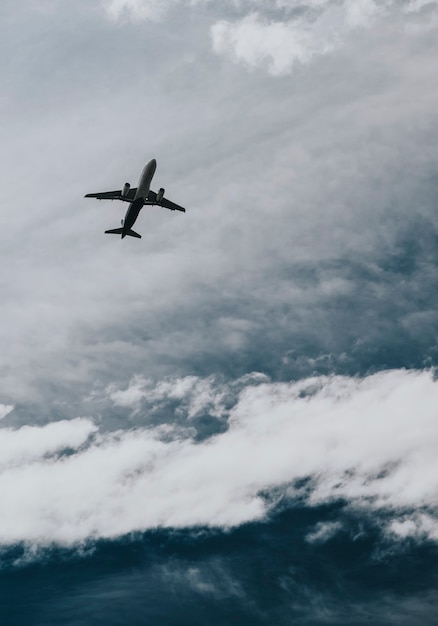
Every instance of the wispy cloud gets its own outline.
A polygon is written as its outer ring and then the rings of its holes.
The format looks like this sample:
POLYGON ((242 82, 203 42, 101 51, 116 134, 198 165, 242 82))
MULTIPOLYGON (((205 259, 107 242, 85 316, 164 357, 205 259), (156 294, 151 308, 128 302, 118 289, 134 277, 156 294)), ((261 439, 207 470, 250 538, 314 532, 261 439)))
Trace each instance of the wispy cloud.
POLYGON ((213 417, 222 417, 228 414, 229 408, 236 402, 239 392, 250 385, 269 381, 268 377, 262 373, 252 372, 230 383, 220 382, 213 376, 203 378, 196 376, 188 376, 161 381, 157 383, 141 376, 135 376, 130 382, 126 389, 120 389, 114 384, 109 385, 105 391, 105 395, 117 406, 132 408, 137 414, 141 408, 146 411, 155 409, 159 406, 173 401, 177 402, 176 411, 184 414, 187 419, 192 419, 206 412, 213 417))
POLYGON ((106 10, 110 18, 116 20, 127 18, 133 21, 137 21, 146 20, 155 21, 161 18, 165 13, 170 5, 179 0, 167 0, 163 1, 159 0, 106 0, 105 5, 106 10))
POLYGON ((3 419, 14 409, 13 405, 8 405, 0 404, 0 419, 3 419))
MULTIPOLYGON (((343 377, 322 377, 289 384, 262 383, 244 388, 230 412, 227 431, 198 443, 170 427, 99 433, 91 420, 82 419, 39 427, 1 431, 0 445, 2 459, 6 454, 11 458, 0 470, 0 494, 2 505, 0 540, 3 544, 26 541, 42 544, 53 542, 72 544, 94 537, 111 537, 155 527, 191 527, 200 525, 228 527, 263 518, 270 509, 269 502, 260 493, 280 488, 293 501, 295 496, 306 497, 311 505, 342 498, 366 511, 391 510, 392 529, 400 535, 406 515, 427 512, 429 523, 422 523, 422 533, 430 537, 436 536, 438 522, 433 514, 438 480, 436 404, 438 399, 438 386, 429 372, 391 371, 360 380, 343 377), (294 490, 295 480, 310 476, 312 488, 294 490), (69 455, 62 454, 65 448, 71 449, 69 455)), ((326 534, 327 529, 316 529, 315 541, 326 534)))
POLYGON ((324 543, 329 540, 337 534, 343 527, 342 522, 318 522, 315 527, 314 530, 306 535, 305 540, 309 543, 324 543))

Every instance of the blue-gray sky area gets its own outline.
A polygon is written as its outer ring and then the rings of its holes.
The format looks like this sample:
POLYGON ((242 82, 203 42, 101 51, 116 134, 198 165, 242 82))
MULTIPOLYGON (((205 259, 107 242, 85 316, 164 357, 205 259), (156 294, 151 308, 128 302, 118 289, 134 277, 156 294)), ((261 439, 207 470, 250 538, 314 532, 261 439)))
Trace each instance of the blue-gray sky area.
POLYGON ((2 176, 0 375, 0 617, 7 624, 348 624, 437 624, 438 456, 438 280, 438 2, 423 0, 88 0, 3 0, 0 7, 0 156, 2 176), (145 206, 136 224, 142 240, 103 235, 119 225, 126 205, 83 198, 86 193, 120 189, 127 180, 134 187, 145 163, 153 157, 158 164, 152 187, 188 209, 186 214, 145 206))

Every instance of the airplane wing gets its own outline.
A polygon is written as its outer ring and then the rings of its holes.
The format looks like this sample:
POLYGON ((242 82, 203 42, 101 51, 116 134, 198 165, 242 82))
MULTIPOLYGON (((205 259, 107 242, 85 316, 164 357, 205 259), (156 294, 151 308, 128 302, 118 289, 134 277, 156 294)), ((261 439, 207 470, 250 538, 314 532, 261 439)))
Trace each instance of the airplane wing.
POLYGON ((162 207, 173 211, 176 210, 183 212, 186 212, 185 208, 184 208, 177 204, 163 197, 161 200, 157 201, 157 194, 150 190, 147 199, 146 204, 154 205, 158 205, 162 207))
POLYGON ((104 199, 111 200, 120 200, 128 202, 132 202, 136 194, 137 188, 131 188, 126 196, 122 196, 122 190, 86 194, 85 197, 95 198, 100 200, 104 199))

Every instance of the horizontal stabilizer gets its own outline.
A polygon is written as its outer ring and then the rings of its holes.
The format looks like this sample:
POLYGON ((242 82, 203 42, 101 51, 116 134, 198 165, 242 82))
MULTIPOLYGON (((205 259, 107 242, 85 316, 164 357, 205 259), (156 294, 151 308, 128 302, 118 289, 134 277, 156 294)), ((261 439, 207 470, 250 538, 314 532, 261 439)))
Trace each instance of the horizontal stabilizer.
POLYGON ((104 232, 107 234, 121 234, 122 238, 126 235, 137 238, 141 238, 141 235, 132 230, 127 231, 124 231, 123 226, 122 228, 118 228, 107 230, 104 232))
POLYGON ((127 235, 138 238, 141 238, 141 235, 132 230, 129 230, 127 233, 127 235))
POLYGON ((115 229, 106 230, 105 232, 107 234, 121 234, 123 232, 123 228, 117 228, 115 229))

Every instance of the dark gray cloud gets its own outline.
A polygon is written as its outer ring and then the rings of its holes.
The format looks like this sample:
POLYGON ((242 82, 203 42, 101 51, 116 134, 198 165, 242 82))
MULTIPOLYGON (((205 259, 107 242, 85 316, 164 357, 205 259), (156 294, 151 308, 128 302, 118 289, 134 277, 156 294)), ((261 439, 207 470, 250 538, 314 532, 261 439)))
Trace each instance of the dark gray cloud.
MULTIPOLYGON (((2 250, 8 270, 2 276, 2 345, 3 403, 16 405, 4 424, 42 423, 85 414, 100 419, 112 430, 125 425, 124 411, 104 403, 96 391, 112 385, 122 390, 136 374, 157 384, 162 378, 215 375, 231 381, 256 370, 278 381, 318 374, 362 374, 389 368, 434 366, 436 359, 436 197, 435 42, 429 31, 408 33, 383 21, 359 32, 357 39, 278 80, 261 71, 251 73, 215 58, 208 35, 210 8, 194 13, 179 7, 184 29, 174 20, 157 23, 114 23, 81 4, 71 14, 48 3, 43 11, 33 7, 32 36, 12 63, 5 105, 12 124, 4 132, 5 176, 22 194, 11 196, 2 250), (159 161, 157 182, 166 186, 170 195, 190 207, 185 217, 145 211, 140 220, 144 240, 126 245, 102 236, 101 230, 120 219, 119 206, 84 202, 82 193, 132 179, 145 159, 155 155, 159 161)), ((171 405, 149 407, 160 422, 175 414, 171 405)), ((8 19, 22 20, 23 29, 30 27, 29 16, 9 7, 8 19)), ((225 428, 217 421, 208 422, 198 437, 225 428)), ((17 45, 11 33, 2 45, 17 45)))

